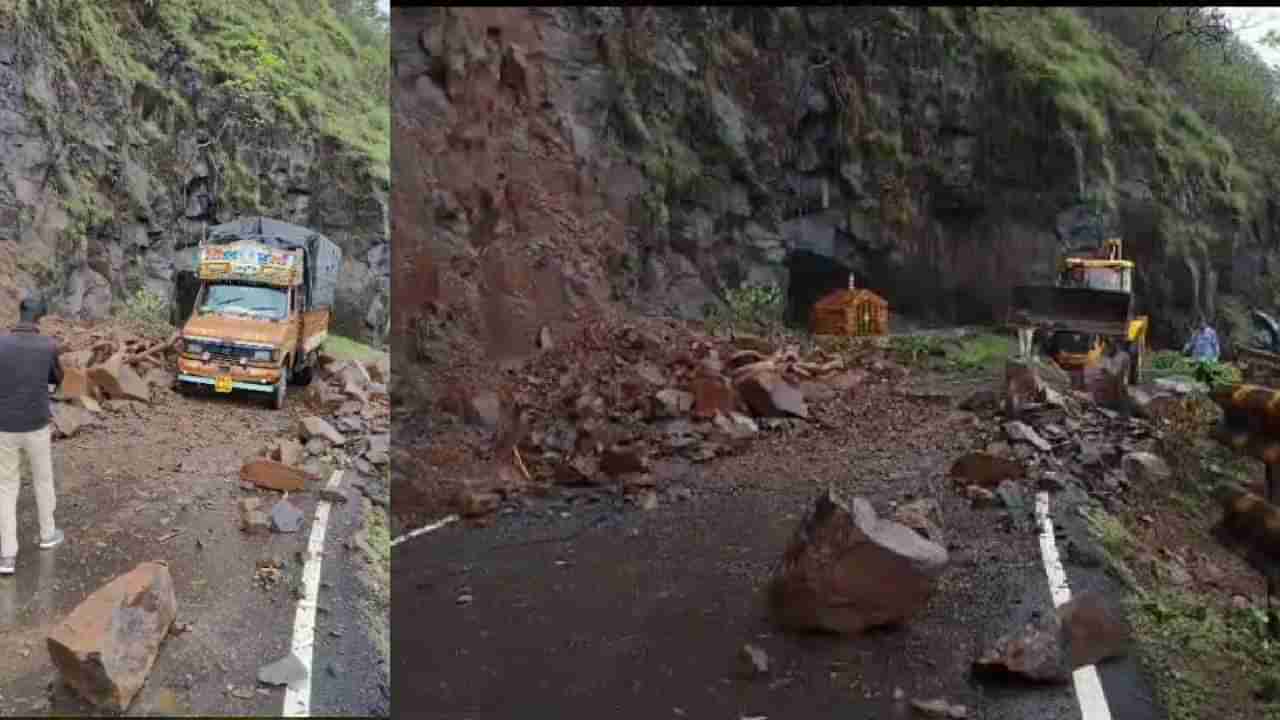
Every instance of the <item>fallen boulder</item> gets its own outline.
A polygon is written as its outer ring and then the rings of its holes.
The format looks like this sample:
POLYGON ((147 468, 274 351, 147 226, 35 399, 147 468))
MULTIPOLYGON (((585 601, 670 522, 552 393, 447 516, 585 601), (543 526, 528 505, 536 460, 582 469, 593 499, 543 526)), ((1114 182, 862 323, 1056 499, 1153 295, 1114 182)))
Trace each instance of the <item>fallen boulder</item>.
POLYGON ((303 515, 300 510, 286 499, 280 499, 271 509, 271 526, 273 531, 280 533, 295 533, 301 528, 303 521, 303 515))
POLYGON ((869 502, 859 497, 848 502, 833 488, 822 495, 799 527, 769 588, 770 607, 781 626, 796 629, 819 629, 843 633, 857 633, 873 627, 900 623, 925 606, 937 580, 949 561, 946 550, 897 522, 878 518, 869 502))
POLYGON ((241 469, 241 479, 256 486, 274 490, 292 492, 304 489, 310 476, 303 470, 272 460, 264 458, 258 458, 244 464, 241 469))
POLYGON ((1029 624, 998 639, 991 649, 977 660, 974 669, 988 676, 1013 676, 1034 682, 1067 683, 1073 670, 1126 653, 1130 640, 1129 628, 1115 608, 1109 605, 1096 593, 1087 592, 1076 596, 1037 624, 1029 624))
POLYGON ((51 421, 58 437, 69 438, 77 434, 83 427, 93 424, 95 420, 93 413, 89 410, 76 405, 64 403, 54 403, 51 408, 51 421))
POLYGON ((124 712, 141 689, 178 611, 169 570, 164 563, 144 562, 131 571, 118 577, 86 598, 47 638, 47 647, 54 665, 64 682, 94 706, 116 713, 124 712))
POLYGON ((346 442, 344 436, 325 420, 314 416, 309 416, 301 420, 301 436, 309 439, 317 437, 323 438, 334 445, 342 445, 346 442))
POLYGON ((1025 407, 1039 401, 1041 393, 1041 384, 1037 370, 1037 366, 1034 361, 1018 358, 1009 358, 1006 363, 1005 388, 1005 413, 1010 417, 1019 417, 1025 407))
POLYGON ((635 473, 646 473, 650 467, 647 454, 642 446, 632 443, 616 443, 605 450, 601 457, 599 469, 609 475, 615 477, 635 473))
POLYGON ((972 452, 957 459, 950 469, 950 475, 960 479, 967 485, 974 485, 984 488, 998 487, 1004 480, 1021 478, 1025 475, 1025 469, 1020 463, 988 452, 972 452))
POLYGON ((1057 609, 1057 617, 1062 629, 1064 645, 1070 667, 1074 669, 1094 664, 1110 658, 1121 656, 1127 652, 1131 636, 1129 628, 1118 610, 1096 593, 1086 592, 1077 595, 1057 609))
POLYGON ((975 662, 974 670, 981 676, 996 678, 1009 676, 1041 683, 1066 683, 1070 677, 1070 671, 1062 648, 1060 635, 1055 618, 1053 622, 1039 625, 1029 624, 1020 629, 999 638, 990 649, 975 662))
POLYGON ((92 387, 88 375, 83 369, 74 367, 64 367, 63 372, 63 378, 59 390, 62 397, 70 400, 92 395, 92 387))
POLYGON ((673 418, 685 415, 693 408, 694 397, 691 393, 671 388, 667 388, 656 393, 654 397, 654 415, 659 418, 673 418))
POLYGON ((736 390, 756 416, 773 417, 789 415, 807 419, 809 415, 808 407, 802 392, 782 378, 776 371, 764 370, 745 375, 736 383, 736 390))
POLYGON ((1052 450, 1052 445, 1027 424, 1019 421, 1012 421, 1005 423, 1004 428, 1009 438, 1014 441, 1020 441, 1029 443, 1041 452, 1048 452, 1052 450))
POLYGON ((101 389, 108 397, 149 403, 151 399, 150 386, 130 367, 124 363, 123 355, 117 354, 102 364, 88 369, 88 378, 93 385, 101 389))
POLYGON ((294 440, 288 439, 284 439, 276 446, 272 453, 272 458, 286 465, 293 466, 300 465, 304 459, 304 446, 300 443, 294 440))
POLYGON ((1148 452, 1133 452, 1125 455, 1122 460, 1122 467, 1125 475, 1130 482, 1140 482, 1148 484, 1163 484, 1173 475, 1169 466, 1163 459, 1156 455, 1148 452))
POLYGON ((242 498, 238 504, 242 532, 249 534, 264 534, 270 531, 270 518, 259 509, 261 501, 258 497, 242 498))

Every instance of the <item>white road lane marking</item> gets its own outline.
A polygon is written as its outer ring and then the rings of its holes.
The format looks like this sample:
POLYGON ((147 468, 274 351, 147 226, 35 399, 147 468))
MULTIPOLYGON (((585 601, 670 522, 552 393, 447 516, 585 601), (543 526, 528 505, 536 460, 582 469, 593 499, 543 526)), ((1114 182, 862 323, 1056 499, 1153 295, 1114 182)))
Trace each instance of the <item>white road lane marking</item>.
MULTIPOLYGON (((1065 572, 1056 545, 1053 526, 1049 513, 1049 493, 1039 492, 1036 501, 1036 515, 1040 530, 1040 546, 1055 609, 1070 600, 1070 591, 1065 572)), ((1082 720, 1111 720, 1112 716, 1095 666, 1090 665, 1074 670, 1073 675, 1074 685, 1082 713, 1082 720)))
MULTIPOLYGON (((292 653, 300 660, 306 671, 303 677, 287 686, 284 700, 283 717, 310 717, 311 687, 316 611, 325 537, 331 505, 329 501, 322 500, 318 503, 308 545, 307 557, 302 576, 304 591, 303 597, 299 600, 295 617, 292 647, 292 653)), ((331 490, 337 489, 344 471, 335 470, 325 488, 331 490)))
POLYGON ((391 546, 393 547, 421 535, 438 529, 458 520, 460 518, 456 515, 450 515, 434 523, 401 535, 391 542, 391 546))

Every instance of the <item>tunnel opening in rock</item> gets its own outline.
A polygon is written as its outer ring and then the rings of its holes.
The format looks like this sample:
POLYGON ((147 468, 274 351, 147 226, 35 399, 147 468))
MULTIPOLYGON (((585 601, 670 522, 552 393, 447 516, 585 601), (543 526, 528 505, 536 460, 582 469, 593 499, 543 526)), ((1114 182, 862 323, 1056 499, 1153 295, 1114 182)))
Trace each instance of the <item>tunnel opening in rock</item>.
MULTIPOLYGON (((835 290, 848 287, 851 268, 829 257, 805 251, 795 251, 789 255, 788 262, 789 279, 786 305, 785 320, 790 326, 807 327, 814 304, 823 297, 835 290)), ((861 284, 860 280, 855 275, 855 281, 861 284)))

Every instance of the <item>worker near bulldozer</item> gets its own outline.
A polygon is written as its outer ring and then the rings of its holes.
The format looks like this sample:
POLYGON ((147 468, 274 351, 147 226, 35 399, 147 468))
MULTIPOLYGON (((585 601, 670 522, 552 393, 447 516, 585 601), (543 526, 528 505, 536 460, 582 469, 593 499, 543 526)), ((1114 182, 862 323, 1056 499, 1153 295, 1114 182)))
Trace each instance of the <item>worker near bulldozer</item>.
POLYGON ((1184 346, 1183 353, 1190 355, 1192 359, 1198 362, 1212 363, 1218 361, 1220 352, 1217 334, 1205 317, 1201 316, 1198 325, 1198 329, 1184 346))
POLYGON ((54 522, 55 495, 51 454, 51 414, 49 386, 60 386, 63 376, 56 340, 39 334, 38 321, 45 313, 45 305, 39 298, 29 297, 21 301, 19 309, 20 321, 8 334, 0 335, 0 575, 14 575, 18 547, 17 524, 17 502, 21 485, 20 457, 25 451, 31 470, 40 532, 39 547, 47 550, 62 543, 64 536, 54 522))

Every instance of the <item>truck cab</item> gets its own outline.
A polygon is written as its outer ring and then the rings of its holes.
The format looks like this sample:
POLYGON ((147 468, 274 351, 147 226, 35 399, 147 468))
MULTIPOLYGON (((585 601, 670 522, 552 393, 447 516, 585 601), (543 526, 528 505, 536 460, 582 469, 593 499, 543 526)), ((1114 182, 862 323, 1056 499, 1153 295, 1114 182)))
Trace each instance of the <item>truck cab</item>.
POLYGON ((334 282, 340 253, 330 242, 327 246, 262 232, 244 232, 241 224, 238 232, 223 233, 199 247, 197 272, 186 278, 187 298, 179 291, 179 303, 190 307, 178 312, 187 319, 182 323, 177 381, 180 390, 203 388, 226 395, 238 391, 267 397, 277 410, 285 406, 289 384, 308 384, 321 346, 327 338, 334 282))

